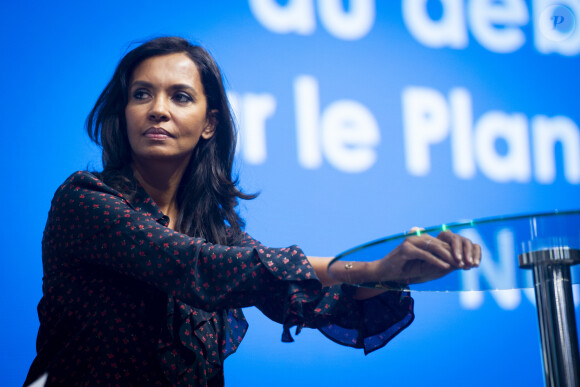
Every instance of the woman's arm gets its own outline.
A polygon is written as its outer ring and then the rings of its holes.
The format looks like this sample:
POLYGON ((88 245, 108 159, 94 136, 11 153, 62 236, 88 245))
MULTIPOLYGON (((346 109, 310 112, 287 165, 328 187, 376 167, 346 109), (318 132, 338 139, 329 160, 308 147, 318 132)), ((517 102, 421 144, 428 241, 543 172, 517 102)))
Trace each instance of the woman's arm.
POLYGON ((307 256, 308 260, 310 264, 313 268, 315 272, 323 287, 327 287, 340 284, 340 281, 333 278, 329 275, 327 269, 329 264, 333 258, 331 257, 315 257, 307 256))
MULTIPOLYGON (((439 278, 457 269, 468 269, 479 266, 481 258, 481 247, 467 239, 449 231, 442 232, 435 238, 427 234, 410 236, 389 254, 383 258, 372 262, 353 262, 343 261, 336 263, 332 277, 328 272, 328 266, 333 258, 307 257, 323 286, 330 286, 345 283, 354 285, 369 282, 390 282, 405 285, 424 282, 439 278)), ((385 290, 360 287, 357 291, 355 298, 360 299, 366 299, 381 294, 385 290)))
MULTIPOLYGON (((329 275, 327 270, 329 263, 335 258, 329 257, 310 257, 309 255, 308 260, 316 273, 317 276, 324 287, 327 287, 340 284, 342 283, 329 275)), ((355 299, 362 300, 376 296, 385 292, 387 290, 381 289, 374 289, 361 287, 356 290, 355 299)), ((343 265, 349 264, 356 265, 363 265, 366 263, 358 262, 344 262, 343 265)))
POLYGON ((301 250, 295 247, 277 249, 254 245, 240 246, 226 246, 209 243, 201 238, 194 238, 174 231, 164 225, 158 214, 151 213, 154 209, 145 205, 152 199, 145 197, 133 203, 88 172, 79 172, 70 177, 58 190, 53 200, 43 240, 43 257, 45 276, 59 281, 66 279, 64 273, 90 272, 95 267, 115 272, 148 284, 191 305, 210 311, 221 309, 256 305, 285 292, 289 281, 311 291, 320 290, 320 285, 301 250))

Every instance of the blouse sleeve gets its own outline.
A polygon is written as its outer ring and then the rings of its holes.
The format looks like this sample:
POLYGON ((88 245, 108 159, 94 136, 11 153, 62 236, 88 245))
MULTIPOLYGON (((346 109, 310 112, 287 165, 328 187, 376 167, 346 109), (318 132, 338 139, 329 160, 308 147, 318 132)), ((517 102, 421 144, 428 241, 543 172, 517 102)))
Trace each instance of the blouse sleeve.
POLYGON ((297 302, 320 290, 320 285, 312 269, 303 264, 296 265, 285 257, 299 253, 298 260, 306 260, 301 252, 284 249, 271 249, 262 252, 253 246, 230 247, 208 243, 203 238, 193 238, 163 226, 150 214, 136 209, 119 193, 90 173, 80 172, 74 174, 58 189, 52 202, 48 221, 43 240, 43 257, 45 276, 58 275, 68 271, 72 273, 78 265, 96 265, 144 282, 194 307, 210 311, 249 306, 267 302, 268 295, 286 293, 291 287, 290 299, 285 301, 289 309, 289 315, 300 315, 301 306, 297 302))
MULTIPOLYGON (((256 305, 263 313, 271 319, 284 324, 282 340, 288 342, 294 341, 288 328, 293 325, 297 326, 296 333, 304 326, 318 329, 330 339, 340 344, 357 348, 363 348, 366 354, 385 346, 392 338, 411 324, 414 318, 413 307, 413 300, 408 292, 390 291, 366 300, 355 300, 356 287, 346 285, 337 285, 326 287, 307 296, 299 310, 301 317, 293 321, 292 325, 288 324, 288 306, 275 301, 262 303, 256 305)), ((241 245, 246 246, 253 246, 260 251, 268 251, 268 249, 245 233, 241 245)), ((297 265, 304 265, 303 269, 299 267, 294 271, 302 271, 308 272, 312 269, 307 259, 302 261, 297 265)), ((291 255, 304 256, 295 245, 289 248, 291 255)), ((301 293, 297 293, 294 297, 300 297, 301 293)))

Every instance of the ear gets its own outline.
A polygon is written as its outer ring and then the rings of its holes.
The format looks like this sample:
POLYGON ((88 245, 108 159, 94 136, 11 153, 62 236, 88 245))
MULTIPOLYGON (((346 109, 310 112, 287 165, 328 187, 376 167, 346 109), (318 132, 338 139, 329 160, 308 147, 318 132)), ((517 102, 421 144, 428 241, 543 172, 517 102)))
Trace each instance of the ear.
POLYGON ((211 138, 214 134, 217 127, 217 115, 218 111, 217 109, 213 109, 207 113, 206 121, 206 126, 203 130, 201 134, 202 138, 207 140, 211 138))

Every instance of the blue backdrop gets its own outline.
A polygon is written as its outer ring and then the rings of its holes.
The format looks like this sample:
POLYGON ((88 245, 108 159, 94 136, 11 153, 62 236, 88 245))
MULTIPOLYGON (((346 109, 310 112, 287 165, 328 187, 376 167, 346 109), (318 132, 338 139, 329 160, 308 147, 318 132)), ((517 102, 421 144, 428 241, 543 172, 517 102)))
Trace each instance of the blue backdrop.
MULTIPOLYGON (((0 25, 0 77, 3 126, 0 159, 5 220, 0 224, 3 251, 0 278, 1 385, 21 385, 33 356, 38 321, 35 308, 41 296, 42 275, 40 245, 46 215, 55 189, 73 170, 100 167, 100 152, 88 142, 83 127, 85 118, 121 56, 139 42, 160 35, 179 35, 201 43, 213 53, 226 75, 231 100, 241 128, 238 167, 243 189, 262 192, 257 200, 240 205, 250 233, 268 246, 284 246, 297 243, 310 255, 333 255, 360 243, 420 226, 487 216, 580 208, 580 111, 579 106, 580 0, 399 0, 325 0, 173 1, 164 5, 157 1, 102 1, 96 2, 70 1, 3 2, 0 6, 3 21, 0 25)), ((226 381, 230 386, 277 385, 407 385, 534 386, 543 384, 536 313, 529 296, 518 290, 516 297, 487 293, 481 303, 470 303, 456 294, 416 294, 416 321, 385 348, 370 355, 332 343, 316 331, 304 330, 293 344, 280 343, 281 328, 252 309, 245 310, 251 327, 239 351, 226 361, 226 381)))

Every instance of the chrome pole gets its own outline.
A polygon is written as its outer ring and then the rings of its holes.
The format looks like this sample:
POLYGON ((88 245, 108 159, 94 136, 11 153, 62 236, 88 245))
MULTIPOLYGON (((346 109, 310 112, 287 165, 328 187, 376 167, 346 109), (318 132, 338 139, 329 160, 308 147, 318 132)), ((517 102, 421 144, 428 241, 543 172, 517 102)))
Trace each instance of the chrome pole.
POLYGON ((580 367, 578 343, 570 270, 570 266, 580 262, 580 251, 566 247, 557 247, 523 254, 519 256, 519 263, 521 268, 532 268, 540 333, 542 354, 546 385, 550 387, 573 387, 580 386, 580 367))

